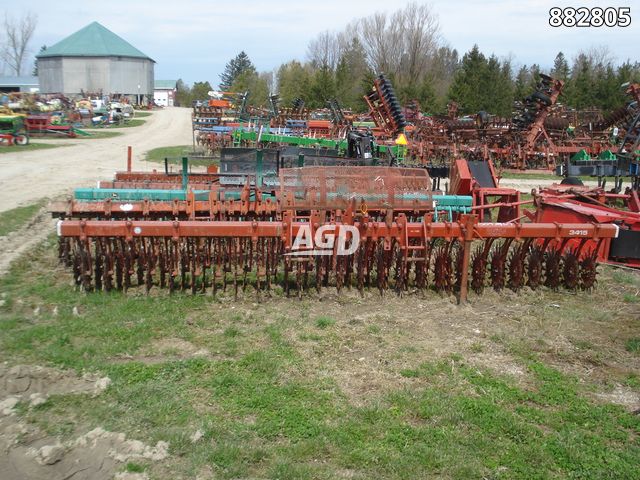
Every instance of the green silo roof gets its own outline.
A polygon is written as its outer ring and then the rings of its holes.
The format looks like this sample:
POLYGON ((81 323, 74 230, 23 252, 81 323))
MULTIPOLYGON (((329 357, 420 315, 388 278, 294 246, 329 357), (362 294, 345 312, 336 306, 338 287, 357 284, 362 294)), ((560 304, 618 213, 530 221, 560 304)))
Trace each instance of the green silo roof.
POLYGON ((84 57, 118 56, 151 59, 142 52, 134 47, 126 41, 97 22, 92 23, 55 44, 49 47, 44 51, 36 56, 37 58, 63 56, 84 57))

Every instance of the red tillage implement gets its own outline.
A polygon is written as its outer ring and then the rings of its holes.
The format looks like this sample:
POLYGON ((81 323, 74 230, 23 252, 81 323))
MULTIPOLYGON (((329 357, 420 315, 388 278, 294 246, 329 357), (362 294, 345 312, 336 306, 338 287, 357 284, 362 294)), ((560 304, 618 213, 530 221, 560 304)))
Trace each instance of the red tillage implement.
POLYGON ((535 224, 498 223, 478 223, 475 215, 464 215, 456 222, 432 222, 430 214, 410 223, 403 212, 388 221, 371 221, 366 214, 343 216, 337 211, 329 221, 316 210, 303 220, 287 210, 280 221, 138 221, 63 220, 58 225, 61 258, 73 268, 76 281, 86 289, 128 288, 137 284, 149 289, 154 285, 198 291, 217 290, 232 285, 235 293, 251 284, 259 291, 281 284, 288 294, 293 285, 299 294, 305 290, 327 286, 364 288, 393 289, 400 293, 410 288, 423 289, 433 286, 438 291, 459 291, 461 300, 466 299, 468 286, 480 293, 487 283, 497 289, 507 286, 515 291, 525 285, 535 288, 543 284, 555 289, 562 284, 571 289, 591 288, 595 281, 595 249, 577 255, 574 249, 567 249, 567 242, 574 239, 581 243, 591 240, 597 243, 616 236, 618 229, 615 225, 539 223, 535 224), (340 256, 340 248, 351 253, 340 256), (479 243, 471 256, 473 242, 479 243))

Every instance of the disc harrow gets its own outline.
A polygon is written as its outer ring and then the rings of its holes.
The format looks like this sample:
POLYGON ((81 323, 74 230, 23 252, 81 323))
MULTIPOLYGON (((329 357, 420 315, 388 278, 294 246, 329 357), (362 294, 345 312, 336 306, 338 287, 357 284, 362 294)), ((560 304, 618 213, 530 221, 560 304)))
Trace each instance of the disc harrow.
POLYGON ((516 224, 478 223, 476 215, 464 215, 456 222, 433 222, 430 214, 417 221, 412 221, 402 212, 390 221, 374 221, 365 215, 322 223, 316 211, 303 220, 291 212, 284 212, 280 221, 229 221, 63 220, 58 223, 61 260, 72 268, 75 283, 87 291, 138 288, 148 291, 157 287, 196 293, 230 291, 236 296, 250 288, 260 296, 279 286, 288 296, 333 286, 338 290, 347 289, 403 292, 430 289, 445 293, 455 293, 465 301, 469 284, 478 294, 488 285, 497 290, 508 288, 517 291, 526 285, 535 289, 544 283, 548 288, 589 289, 594 286, 596 277, 596 250, 579 252, 566 246, 569 239, 591 239, 596 243, 615 236, 617 231, 615 225, 577 224, 516 224), (300 246, 298 241, 307 231, 316 244, 300 246), (344 238, 343 246, 328 240, 344 238), (349 254, 341 254, 340 248, 346 249, 349 254))

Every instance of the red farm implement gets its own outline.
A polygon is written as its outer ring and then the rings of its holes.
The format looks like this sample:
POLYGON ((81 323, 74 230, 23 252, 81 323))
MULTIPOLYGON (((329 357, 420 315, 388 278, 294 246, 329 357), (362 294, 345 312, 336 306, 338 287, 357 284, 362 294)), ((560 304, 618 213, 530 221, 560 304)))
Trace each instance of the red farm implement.
POLYGON ((570 244, 572 248, 580 250, 585 248, 596 252, 599 261, 608 263, 617 264, 640 268, 640 202, 638 198, 638 191, 629 189, 626 193, 619 194, 607 192, 600 188, 592 189, 587 187, 571 186, 566 185, 543 189, 536 198, 536 213, 530 217, 537 222, 546 222, 550 221, 565 222, 584 222, 614 225, 619 231, 615 238, 607 239, 597 244, 590 240, 579 242, 573 239, 570 244))
POLYGON ((112 189, 81 190, 87 199, 75 199, 53 209, 62 220, 58 224, 61 258, 73 268, 75 280, 86 289, 103 289, 159 286, 196 292, 232 288, 235 294, 251 285, 259 293, 279 284, 288 294, 327 287, 405 291, 431 288, 444 292, 456 292, 465 300, 469 288, 480 293, 487 285, 496 289, 546 286, 589 289, 594 285, 596 273, 595 255, 601 244, 616 235, 618 227, 587 222, 547 223, 482 223, 471 212, 471 197, 445 195, 432 189, 432 182, 425 169, 389 167, 319 167, 283 168, 275 178, 243 173, 244 183, 224 182, 225 173, 205 174, 211 181, 207 190, 118 190, 116 198, 112 189), (581 246, 589 240, 589 248, 570 248, 577 241, 581 246))
POLYGON ((47 114, 43 114, 41 115, 28 115, 25 119, 25 126, 31 136, 38 135, 47 135, 64 136, 74 138, 78 135, 75 130, 71 125, 52 122, 52 116, 47 114))

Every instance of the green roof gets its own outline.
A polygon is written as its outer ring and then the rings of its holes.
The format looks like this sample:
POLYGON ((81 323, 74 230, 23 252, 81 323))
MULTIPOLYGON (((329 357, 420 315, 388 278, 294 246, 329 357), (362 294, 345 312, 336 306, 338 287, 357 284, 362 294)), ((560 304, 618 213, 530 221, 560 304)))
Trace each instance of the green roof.
POLYGON ((175 80, 155 80, 154 83, 154 88, 157 89, 172 89, 176 88, 177 81, 175 80))
POLYGON ((48 48, 37 56, 37 58, 62 56, 83 57, 87 57, 116 56, 152 59, 126 41, 97 22, 93 22, 85 27, 48 48))

